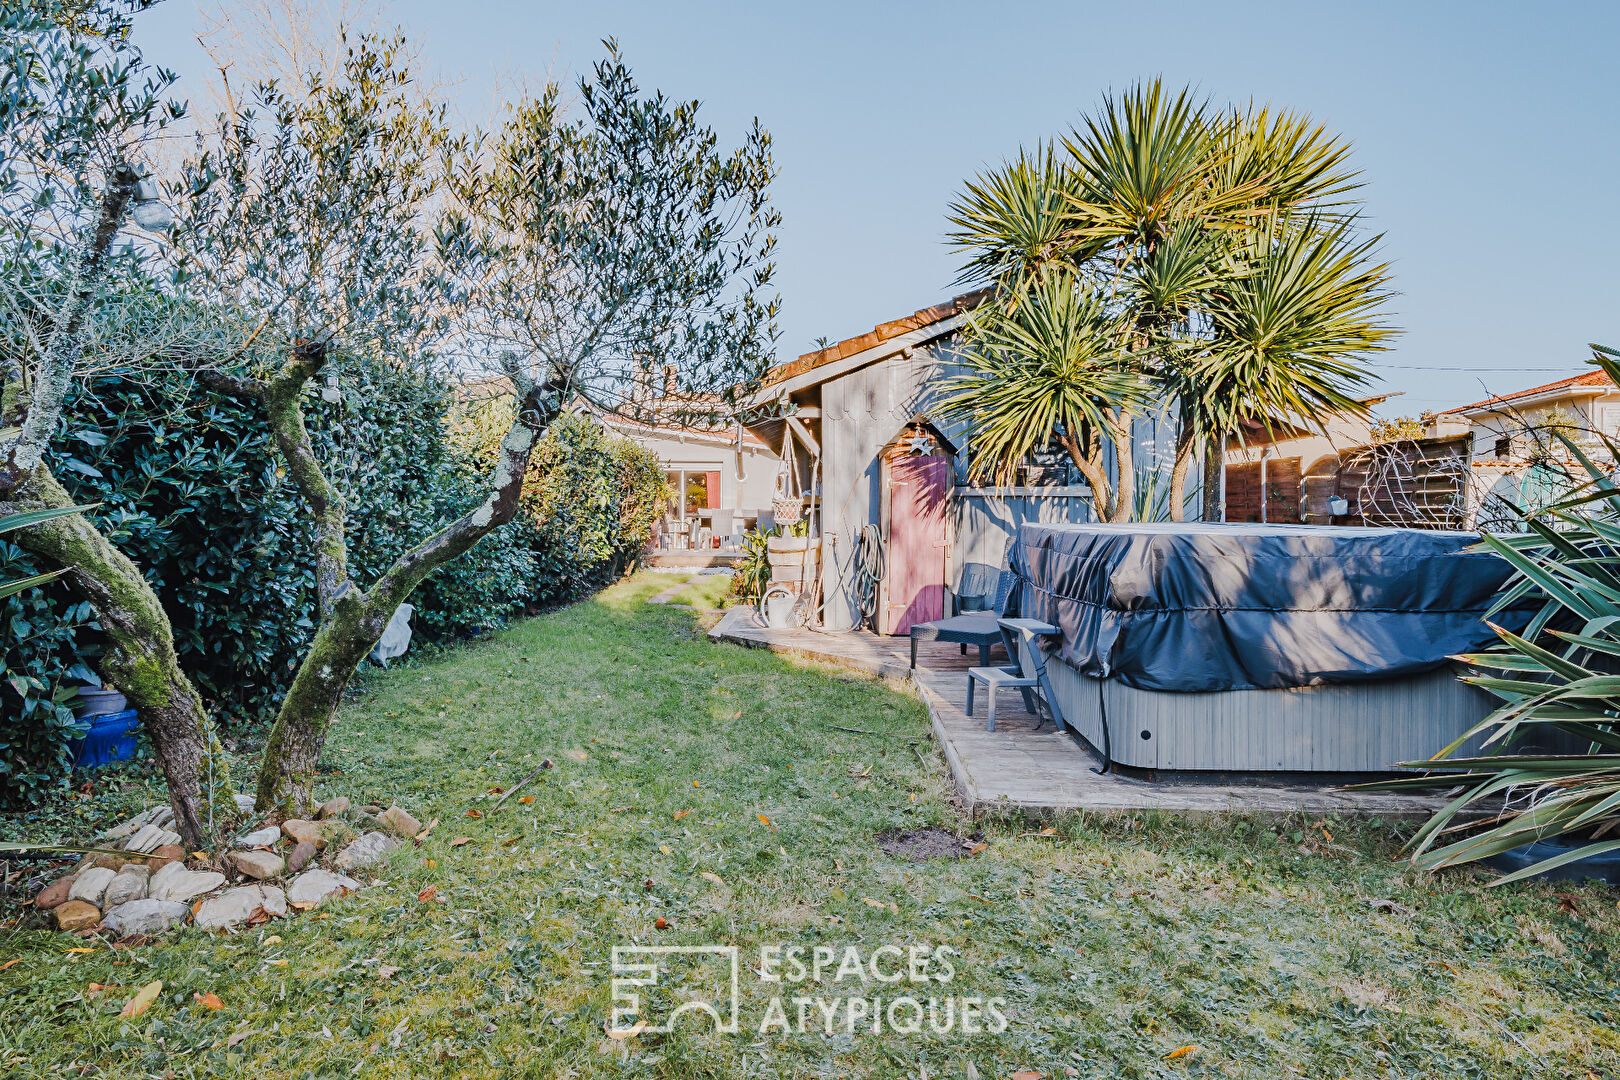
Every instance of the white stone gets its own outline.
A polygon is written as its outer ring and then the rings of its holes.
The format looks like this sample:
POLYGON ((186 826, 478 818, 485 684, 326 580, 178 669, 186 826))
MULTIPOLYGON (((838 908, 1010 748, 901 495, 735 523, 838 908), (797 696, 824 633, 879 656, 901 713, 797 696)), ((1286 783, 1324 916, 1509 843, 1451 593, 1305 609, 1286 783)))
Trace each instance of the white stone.
POLYGON ((282 835, 279 827, 272 825, 244 835, 237 839, 234 846, 240 849, 249 849, 259 847, 270 847, 277 843, 282 835))
POLYGON ((149 823, 144 825, 127 839, 122 845, 123 850, 138 852, 150 852, 158 846, 158 837, 162 835, 163 831, 159 826, 149 823))
POLYGON ((151 899, 185 902, 214 890, 225 884, 225 875, 211 871, 191 871, 181 868, 178 873, 164 874, 172 868, 181 864, 175 863, 165 867, 154 876, 148 888, 148 894, 151 899))
POLYGON ((287 899, 294 904, 317 904, 329 898, 358 890, 362 887, 360 882, 346 876, 319 869, 312 869, 293 879, 287 886, 287 899))
POLYGON ((134 935, 152 936, 166 931, 185 920, 189 913, 189 908, 183 903, 149 899, 137 899, 129 901, 110 910, 103 919, 103 927, 120 937, 134 935))
POLYGON ((203 929, 224 929, 251 919, 261 908, 266 914, 276 917, 285 916, 287 909, 285 896, 278 887, 259 885, 250 885, 230 889, 201 903, 194 915, 195 925, 203 929))
POLYGON ((150 872, 147 866, 136 864, 129 864, 119 869, 114 879, 107 887, 100 905, 104 911, 144 898, 150 872))
POLYGON ((237 793, 232 796, 240 812, 245 813, 251 813, 254 809, 256 801, 254 795, 237 793))
POLYGON ((103 867, 90 867, 78 872, 68 895, 68 900, 81 900, 99 907, 107 888, 112 882, 117 874, 114 870, 103 867))
POLYGON ((340 852, 335 860, 335 865, 340 869, 361 868, 381 861, 400 843, 397 839, 379 831, 371 831, 363 834, 340 852))

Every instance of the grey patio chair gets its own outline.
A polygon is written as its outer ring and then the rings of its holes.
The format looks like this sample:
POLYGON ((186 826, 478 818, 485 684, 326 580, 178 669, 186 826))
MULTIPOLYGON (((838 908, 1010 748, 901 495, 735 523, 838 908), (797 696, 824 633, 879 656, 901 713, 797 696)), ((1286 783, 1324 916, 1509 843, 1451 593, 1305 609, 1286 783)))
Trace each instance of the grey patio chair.
POLYGON ((1000 573, 991 610, 965 613, 926 623, 914 624, 910 629, 910 667, 916 668, 917 646, 920 641, 939 641, 961 644, 964 655, 969 644, 978 646, 980 666, 989 666, 991 649, 997 644, 1004 644, 1005 640, 998 622, 1005 614, 1016 580, 1011 570, 1005 570, 1000 573))
POLYGON ((973 716, 976 685, 981 683, 985 686, 987 702, 987 731, 995 731, 996 693, 1005 687, 1019 689, 1024 695, 1026 706, 1040 718, 1039 702, 1043 702, 1056 728, 1061 732, 1066 726, 1046 671, 1045 656, 1039 645, 1040 638, 1061 634, 1061 629, 1054 625, 1033 619, 1009 618, 999 620, 999 627, 1004 633, 1006 646, 1013 664, 1005 667, 982 666, 969 668, 966 711, 969 717, 973 716))

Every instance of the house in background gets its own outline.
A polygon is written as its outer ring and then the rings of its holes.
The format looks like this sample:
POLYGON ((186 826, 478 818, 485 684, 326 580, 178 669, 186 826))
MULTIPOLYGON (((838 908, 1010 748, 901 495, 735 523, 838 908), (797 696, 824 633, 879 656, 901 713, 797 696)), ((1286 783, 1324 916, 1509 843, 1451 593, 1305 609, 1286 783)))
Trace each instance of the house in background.
POLYGON ((768 513, 780 463, 775 453, 755 434, 736 424, 726 427, 705 427, 684 418, 673 408, 651 409, 646 420, 591 406, 588 411, 605 426, 657 455, 674 496, 652 545, 651 560, 654 565, 704 566, 726 564, 736 559, 735 538, 754 525, 761 511, 768 513))
POLYGON ((1465 493, 1468 528, 1513 528, 1517 509, 1533 510, 1558 498, 1567 489, 1570 476, 1584 480, 1586 473, 1557 435, 1562 434, 1578 444, 1592 460, 1613 464, 1598 434, 1620 438, 1620 390, 1603 370, 1592 370, 1563 379, 1449 409, 1437 416, 1434 424, 1467 444, 1469 464, 1465 493))

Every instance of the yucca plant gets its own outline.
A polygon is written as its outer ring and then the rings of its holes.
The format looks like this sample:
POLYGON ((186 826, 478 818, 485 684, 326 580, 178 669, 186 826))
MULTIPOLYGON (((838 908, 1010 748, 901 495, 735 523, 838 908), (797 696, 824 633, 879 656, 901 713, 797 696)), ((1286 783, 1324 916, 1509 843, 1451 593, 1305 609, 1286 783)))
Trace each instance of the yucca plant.
MULTIPOLYGON (((1527 533, 1483 535, 1483 543, 1516 568, 1488 617, 1532 605, 1535 613, 1521 634, 1492 624, 1502 642, 1498 647, 1458 658, 1483 672, 1466 679, 1502 699, 1502 705, 1428 761, 1402 763, 1402 767, 1448 770, 1365 785, 1385 789, 1462 788, 1414 837, 1409 848, 1415 864, 1430 869, 1473 862, 1541 840, 1577 833, 1588 842, 1500 878, 1495 884, 1507 883, 1620 848, 1620 490, 1614 466, 1595 463, 1572 439, 1559 437, 1586 474, 1559 503, 1523 515, 1527 533), (1525 751, 1553 731, 1587 744, 1586 753, 1554 754, 1525 751), (1483 735, 1484 751, 1476 756, 1453 757, 1463 745, 1483 735)), ((1593 345, 1594 362, 1620 384, 1620 352, 1593 345)), ((1612 463, 1620 461, 1620 446, 1600 435, 1612 463)))

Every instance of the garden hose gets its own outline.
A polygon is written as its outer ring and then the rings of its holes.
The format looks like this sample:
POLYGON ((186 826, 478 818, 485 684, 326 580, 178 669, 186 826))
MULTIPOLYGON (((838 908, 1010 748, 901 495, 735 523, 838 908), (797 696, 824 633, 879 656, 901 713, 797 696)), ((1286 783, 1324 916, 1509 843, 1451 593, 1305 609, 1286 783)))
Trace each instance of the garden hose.
MULTIPOLYGON (((854 573, 853 587, 859 616, 850 627, 840 630, 828 630, 807 618, 804 623, 805 628, 821 633, 832 635, 856 632, 869 624, 875 632, 879 590, 878 586, 886 572, 886 550, 881 532, 876 524, 866 524, 856 542, 855 551, 839 577, 840 586, 854 573)), ((816 622, 823 620, 829 596, 824 596, 814 612, 816 622)))

